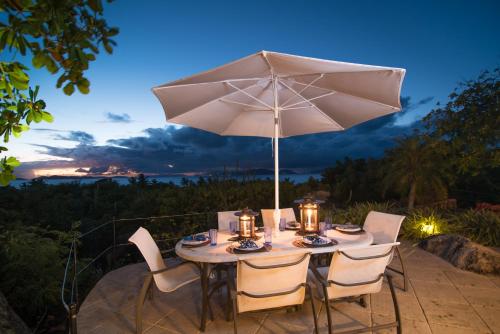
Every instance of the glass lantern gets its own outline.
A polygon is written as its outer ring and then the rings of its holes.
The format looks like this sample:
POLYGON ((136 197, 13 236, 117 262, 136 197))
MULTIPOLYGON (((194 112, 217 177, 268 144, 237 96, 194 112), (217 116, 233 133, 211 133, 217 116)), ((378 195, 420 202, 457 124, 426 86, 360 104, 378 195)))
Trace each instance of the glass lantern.
POLYGON ((234 214, 239 217, 239 239, 255 239, 255 217, 259 214, 248 208, 246 208, 234 214))
POLYGON ((323 203, 323 201, 315 200, 313 197, 307 196, 302 199, 294 201, 299 204, 300 215, 301 227, 301 235, 314 234, 319 234, 319 204, 323 203))

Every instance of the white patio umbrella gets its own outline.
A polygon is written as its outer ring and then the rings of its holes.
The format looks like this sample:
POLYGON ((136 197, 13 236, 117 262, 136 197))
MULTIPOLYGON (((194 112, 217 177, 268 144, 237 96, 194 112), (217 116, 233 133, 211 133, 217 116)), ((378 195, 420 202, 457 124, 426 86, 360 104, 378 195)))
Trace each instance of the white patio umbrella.
POLYGON ((357 64, 304 57, 274 52, 263 51, 207 71, 153 88, 154 93, 162 104, 168 122, 185 125, 223 135, 240 136, 254 136, 274 138, 275 200, 274 221, 279 223, 279 160, 278 139, 291 136, 332 131, 341 131, 360 123, 401 110, 400 97, 401 84, 405 73, 404 69, 357 64))

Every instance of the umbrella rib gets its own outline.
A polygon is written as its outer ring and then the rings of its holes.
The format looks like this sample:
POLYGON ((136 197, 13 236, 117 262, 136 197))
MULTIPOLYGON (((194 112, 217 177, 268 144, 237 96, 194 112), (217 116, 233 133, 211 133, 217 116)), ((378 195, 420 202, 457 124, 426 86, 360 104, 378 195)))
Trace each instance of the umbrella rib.
MULTIPOLYGON (((172 118, 167 120, 171 121, 175 119, 175 118, 179 116, 184 115, 198 109, 206 106, 210 104, 221 100, 221 97, 217 97, 200 105, 193 108, 188 111, 183 113, 180 115, 175 116, 172 118)), ((225 95, 224 97, 232 96, 233 95, 239 92, 239 90, 237 90, 225 95)), ((257 83, 254 84, 249 86, 244 89, 255 87, 257 86, 257 83)))
POLYGON ((307 102, 322 115, 331 122, 338 126, 339 128, 344 129, 344 127, 342 126, 329 116, 321 110, 314 104, 310 102, 301 95, 297 93, 294 89, 290 87, 285 83, 280 80, 278 81, 282 84, 299 97, 307 102))
MULTIPOLYGON (((264 106, 272 110, 274 109, 269 105, 263 101, 243 90, 234 85, 230 82, 224 82, 228 85, 242 93, 260 103, 264 106)), ((246 89, 255 86, 255 84, 251 86, 244 89, 246 89)))
POLYGON ((283 109, 284 110, 295 109, 297 108, 289 108, 306 102, 310 102, 317 99, 331 95, 338 93, 335 91, 331 91, 331 92, 320 95, 309 99, 303 98, 305 100, 299 102, 284 106, 283 109))
MULTIPOLYGON (((349 96, 356 99, 368 102, 386 107, 388 107, 395 110, 399 110, 402 108, 396 107, 395 107, 391 105, 376 101, 350 94, 340 91, 335 91, 325 88, 313 85, 310 86, 319 89, 321 89, 333 92, 335 92, 338 94, 349 96)), ((295 82, 298 84, 302 85, 306 85, 305 83, 295 82)))
MULTIPOLYGON (((248 107, 252 108, 256 108, 257 106, 244 103, 230 100, 227 100, 223 98, 220 98, 221 103, 222 102, 239 105, 248 107)), ((271 111, 271 109, 253 109, 251 110, 260 111, 271 111)))
MULTIPOLYGON (((299 94, 301 94, 303 92, 317 81, 324 77, 324 75, 322 72, 318 77, 314 79, 306 86, 301 89, 298 93, 299 94)), ((289 97, 282 105, 283 105, 285 109, 287 103, 291 100, 292 100, 293 97, 289 97)))

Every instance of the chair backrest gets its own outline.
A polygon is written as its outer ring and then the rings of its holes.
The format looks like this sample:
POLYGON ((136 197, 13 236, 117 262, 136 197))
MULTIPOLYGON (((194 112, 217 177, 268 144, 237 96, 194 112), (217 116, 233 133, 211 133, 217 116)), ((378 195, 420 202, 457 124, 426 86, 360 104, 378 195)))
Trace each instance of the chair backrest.
POLYGON ((222 231, 225 230, 229 230, 229 222, 232 221, 238 221, 238 217, 234 216, 237 211, 225 211, 221 212, 218 212, 218 229, 222 231))
POLYGON ((140 228, 129 238, 129 242, 130 242, 136 245, 146 261, 151 272, 163 269, 166 267, 160 251, 157 245, 153 239, 149 231, 142 227, 138 227, 140 228))
POLYGON ((291 254, 268 257, 257 256, 243 260, 239 260, 237 264, 237 304, 238 312, 243 312, 280 307, 302 304, 305 296, 305 287, 310 257, 310 253, 302 250, 291 254))
POLYGON ((367 294, 376 293, 381 290, 383 279, 383 275, 388 264, 390 263, 394 249, 399 243, 387 243, 389 244, 372 245, 361 247, 341 249, 334 253, 328 273, 327 279, 329 283, 328 290, 329 299, 367 294))
MULTIPOLYGON (((261 212, 264 226, 269 226, 274 227, 274 209, 261 209, 261 212)), ((280 209, 280 212, 281 218, 286 218, 286 221, 289 222, 296 221, 295 213, 294 212, 293 208, 282 208, 284 209, 280 209)))
POLYGON ((363 227, 364 230, 371 233, 374 239, 374 244, 394 243, 397 239, 402 222, 405 218, 405 216, 391 214, 374 211, 370 211, 365 220, 363 227))

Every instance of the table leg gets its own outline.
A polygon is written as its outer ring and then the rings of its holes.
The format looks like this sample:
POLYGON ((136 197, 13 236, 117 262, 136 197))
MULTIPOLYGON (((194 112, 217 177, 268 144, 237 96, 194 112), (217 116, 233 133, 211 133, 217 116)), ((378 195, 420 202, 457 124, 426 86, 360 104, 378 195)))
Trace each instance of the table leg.
POLYGON ((208 278, 209 272, 209 264, 207 263, 203 263, 201 264, 202 268, 201 277, 202 299, 202 309, 201 318, 200 331, 204 332, 205 330, 207 317, 208 305, 208 286, 209 276, 208 278))

